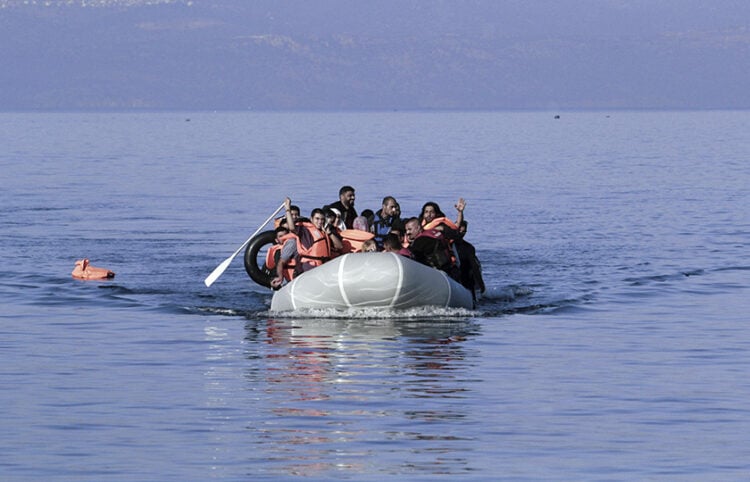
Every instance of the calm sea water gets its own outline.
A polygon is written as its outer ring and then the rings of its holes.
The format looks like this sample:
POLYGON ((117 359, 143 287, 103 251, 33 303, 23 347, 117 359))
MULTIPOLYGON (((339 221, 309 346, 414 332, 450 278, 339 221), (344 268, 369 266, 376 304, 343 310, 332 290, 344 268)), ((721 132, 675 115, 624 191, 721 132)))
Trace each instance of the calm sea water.
POLYGON ((7 480, 311 480, 740 480, 750 474, 750 209, 750 112, 623 112, 537 113, 302 113, 0 114, 0 244, 4 265, 0 275, 0 478, 7 480), (343 183, 357 187, 357 209, 378 208, 383 195, 396 195, 405 214, 416 214, 426 200, 438 201, 449 215, 458 196, 466 197, 470 237, 483 263, 489 293, 474 312, 421 311, 368 318, 328 313, 281 318, 267 312, 271 293, 248 280, 240 257, 210 289, 201 282, 289 196, 306 211, 336 199, 343 183), (70 277, 76 258, 117 272, 113 282, 81 282, 70 277))

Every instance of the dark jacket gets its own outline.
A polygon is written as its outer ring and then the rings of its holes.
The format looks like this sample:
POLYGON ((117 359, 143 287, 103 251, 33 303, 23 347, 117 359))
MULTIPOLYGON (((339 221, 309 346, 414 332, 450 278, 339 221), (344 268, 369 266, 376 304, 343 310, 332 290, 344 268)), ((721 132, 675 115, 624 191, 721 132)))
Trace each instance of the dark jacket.
POLYGON ((452 259, 452 252, 448 242, 441 231, 431 229, 422 232, 409 246, 409 250, 415 260, 423 264, 436 268, 445 272, 458 281, 460 280, 460 274, 452 259))
POLYGON ((341 219, 344 223, 348 229, 352 229, 354 220, 358 215, 356 211, 353 207, 347 210, 340 201, 338 201, 324 207, 326 208, 334 208, 338 210, 341 214, 341 219))

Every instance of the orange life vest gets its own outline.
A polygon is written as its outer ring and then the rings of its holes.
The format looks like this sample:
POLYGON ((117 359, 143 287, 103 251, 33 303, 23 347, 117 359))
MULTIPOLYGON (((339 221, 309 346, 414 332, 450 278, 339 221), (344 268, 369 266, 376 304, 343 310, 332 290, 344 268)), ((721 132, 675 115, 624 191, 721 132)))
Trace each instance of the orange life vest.
POLYGON ((74 271, 71 273, 74 278, 87 280, 90 279, 110 279, 115 277, 115 273, 105 268, 102 268, 91 266, 88 259, 76 260, 74 271))
POLYGON ((331 258, 331 254, 330 241, 327 234, 315 227, 312 223, 306 222, 302 222, 297 224, 310 233, 312 240, 310 247, 305 247, 297 234, 290 233, 280 238, 281 243, 271 247, 267 253, 266 258, 266 266, 273 271, 276 267, 276 252, 281 250, 284 244, 290 239, 294 239, 296 243, 298 255, 298 259, 289 259, 284 270, 284 278, 289 281, 302 272, 304 265, 304 270, 308 270, 321 265, 331 258))
POLYGON ((414 240, 409 249, 416 260, 441 270, 450 271, 451 266, 455 265, 450 244, 442 232, 434 229, 428 229, 421 232, 414 240), (422 241, 425 239, 435 240, 432 243, 426 244, 422 241), (416 245, 420 245, 418 250, 416 245))
MULTIPOLYGON (((275 244, 270 247, 266 255, 265 266, 269 271, 276 272, 277 259, 283 246, 283 241, 282 244, 275 244)), ((297 260, 294 258, 288 260, 283 271, 283 277, 289 282, 294 276, 297 266, 297 260)), ((283 237, 285 238, 289 235, 283 237)))
POLYGON ((440 217, 434 219, 428 223, 423 223, 423 230, 436 229, 440 224, 444 224, 451 229, 458 231, 459 228, 455 225, 455 223, 446 217, 440 217))
POLYGON ((343 248, 340 254, 361 252, 363 243, 374 238, 376 234, 356 229, 347 229, 340 232, 340 235, 342 239, 343 248))
MULTIPOLYGON (((426 231, 430 230, 435 229, 442 224, 446 225, 449 228, 457 232, 460 229, 455 224, 455 223, 446 217, 439 217, 434 219, 430 222, 423 225, 423 230, 426 231)), ((451 259, 453 264, 457 264, 458 259, 456 254, 453 250, 453 239, 447 239, 448 244, 451 252, 451 259)))

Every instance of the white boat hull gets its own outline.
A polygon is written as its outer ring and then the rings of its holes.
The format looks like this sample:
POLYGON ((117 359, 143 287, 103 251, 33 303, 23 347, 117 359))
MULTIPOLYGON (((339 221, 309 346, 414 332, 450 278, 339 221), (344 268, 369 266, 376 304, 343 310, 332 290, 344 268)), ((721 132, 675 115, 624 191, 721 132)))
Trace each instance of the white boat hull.
POLYGON ((347 310, 353 308, 381 308, 398 310, 428 306, 473 309, 472 293, 444 273, 394 253, 352 253, 337 258, 297 277, 274 294, 271 304, 271 312, 278 312, 315 309, 328 309, 347 310))

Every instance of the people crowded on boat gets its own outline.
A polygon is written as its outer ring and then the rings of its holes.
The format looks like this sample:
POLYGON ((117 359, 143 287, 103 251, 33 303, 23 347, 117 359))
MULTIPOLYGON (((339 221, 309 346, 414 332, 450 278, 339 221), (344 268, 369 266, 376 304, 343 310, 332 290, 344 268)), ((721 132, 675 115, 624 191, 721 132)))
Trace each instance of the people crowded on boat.
POLYGON ((431 201, 424 204, 419 217, 412 217, 405 221, 400 218, 400 206, 393 196, 384 196, 381 208, 377 211, 365 210, 360 217, 354 208, 355 192, 351 186, 343 186, 339 192, 339 201, 325 207, 312 209, 310 219, 299 217, 299 208, 291 204, 291 199, 287 197, 284 204, 285 216, 277 221, 276 244, 268 253, 266 265, 276 273, 270 285, 275 289, 279 289, 285 280, 289 281, 299 274, 314 268, 337 256, 348 253, 382 251, 396 253, 443 271, 469 289, 484 289, 479 262, 474 247, 464 239, 467 225, 464 219, 465 200, 461 197, 454 206, 457 212, 456 222, 447 218, 437 203, 431 201), (372 214, 372 223, 365 214, 372 214))
POLYGON ((442 211, 437 203, 429 202, 424 204, 419 218, 423 231, 429 232, 433 230, 442 233, 452 252, 453 265, 458 269, 451 267, 448 273, 474 294, 476 290, 484 294, 485 288, 482 276, 481 265, 476 255, 474 246, 464 239, 468 224, 464 218, 464 211, 466 204, 464 198, 460 198, 454 206, 457 212, 457 217, 455 223, 448 219, 442 211))
POLYGON ((333 251, 341 251, 343 247, 341 239, 335 235, 335 228, 331 225, 325 225, 325 215, 322 209, 318 208, 313 209, 309 220, 300 218, 295 222, 291 207, 291 200, 287 197, 284 204, 285 212, 285 224, 277 229, 277 239, 281 247, 279 251, 279 259, 275 264, 276 276, 271 282, 271 286, 275 288, 280 287, 285 279, 289 280, 302 273, 321 265, 330 259, 333 251), (283 230, 285 225, 287 230, 286 234, 282 234, 283 230))
POLYGON ((445 272, 455 280, 460 282, 460 273, 448 239, 443 230, 439 230, 434 228, 424 229, 418 218, 414 217, 408 220, 405 224, 406 237, 409 243, 406 249, 411 257, 417 261, 445 272))

